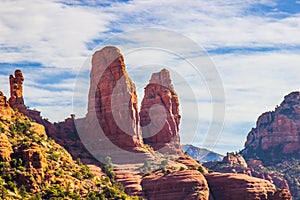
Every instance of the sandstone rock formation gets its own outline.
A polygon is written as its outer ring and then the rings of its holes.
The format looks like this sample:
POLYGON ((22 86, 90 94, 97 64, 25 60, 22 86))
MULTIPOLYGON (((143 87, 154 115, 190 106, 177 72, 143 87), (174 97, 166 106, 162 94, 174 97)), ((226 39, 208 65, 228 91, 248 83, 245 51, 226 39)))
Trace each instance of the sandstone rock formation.
POLYGON ((182 170, 184 171, 179 171, 168 174, 158 173, 152 174, 143 178, 142 183, 143 193, 145 198, 153 200, 162 200, 160 199, 169 200, 180 200, 187 199, 208 200, 209 194, 209 190, 207 182, 203 175, 199 172, 195 170, 182 170))
POLYGON ((24 103, 23 94, 23 84, 24 78, 21 70, 17 69, 19 70, 15 70, 14 76, 12 75, 9 76, 10 88, 10 95, 9 102, 11 107, 14 108, 18 109, 21 113, 26 112, 26 108, 24 103))
POLYGON ((25 167, 27 168, 30 173, 30 174, 34 175, 40 182, 44 177, 44 173, 47 167, 47 161, 44 156, 42 152, 42 150, 38 145, 34 144, 31 144, 33 145, 29 148, 25 146, 20 148, 22 149, 22 159, 24 162, 25 167))
POLYGON ((129 77, 125 69, 124 58, 118 49, 114 47, 105 47, 99 51, 95 52, 92 59, 92 70, 90 74, 90 86, 87 118, 96 114, 101 128, 108 139, 114 144, 123 149, 131 150, 135 147, 142 147, 142 136, 139 127, 138 102, 135 85, 129 77))
POLYGON ((140 114, 142 132, 145 143, 150 145, 154 150, 158 150, 164 153, 177 154, 181 154, 182 150, 180 145, 179 128, 180 119, 181 117, 179 113, 179 104, 178 97, 172 84, 170 76, 169 71, 164 69, 159 72, 152 74, 150 82, 146 87, 144 93, 144 97, 142 103, 140 114))
POLYGON ((243 168, 247 168, 248 166, 245 160, 242 156, 243 155, 231 153, 227 153, 227 155, 223 158, 222 163, 225 163, 231 166, 238 166, 236 165, 243 167, 243 168))
POLYGON ((2 117, 9 116, 10 116, 13 111, 9 105, 9 104, 6 97, 3 93, 3 92, 0 91, 0 114, 2 117))
POLYGON ((250 176, 242 174, 233 174, 211 173, 205 175, 207 181, 210 187, 211 193, 214 199, 219 200, 217 199, 227 200, 238 199, 251 200, 255 199, 259 200, 268 199, 280 199, 277 197, 281 196, 280 200, 290 200, 292 199, 288 191, 284 190, 284 191, 277 190, 275 186, 268 181, 262 179, 250 177, 250 176))
POLYGON ((13 152, 11 143, 9 141, 7 136, 3 133, 1 133, 2 131, 0 130, 0 161, 3 162, 10 162, 11 159, 10 156, 13 152))
POLYGON ((279 107, 276 107, 275 111, 265 113, 260 116, 257 122, 256 127, 251 130, 247 137, 247 140, 245 144, 245 148, 241 153, 247 158, 252 158, 259 157, 265 160, 275 161, 275 160, 279 161, 286 156, 287 157, 293 156, 299 159, 300 155, 300 92, 293 92, 285 97, 283 102, 281 103, 279 107))
POLYGON ((126 193, 131 195, 138 196, 142 196, 142 188, 141 183, 142 179, 142 175, 137 172, 139 171, 123 170, 115 170, 115 175, 116 173, 115 179, 122 184, 126 193))
POLYGON ((0 107, 7 107, 9 105, 7 99, 4 95, 3 92, 0 91, 0 107))

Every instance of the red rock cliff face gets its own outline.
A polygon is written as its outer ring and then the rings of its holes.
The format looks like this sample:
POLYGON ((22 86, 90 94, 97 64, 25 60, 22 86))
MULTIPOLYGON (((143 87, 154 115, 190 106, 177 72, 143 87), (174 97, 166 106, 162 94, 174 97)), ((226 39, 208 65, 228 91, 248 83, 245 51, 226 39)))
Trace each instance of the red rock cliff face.
POLYGON ((92 69, 90 77, 90 89, 89 94, 88 115, 93 112, 97 114, 98 121, 105 134, 109 139, 112 142, 116 145, 124 149, 128 149, 142 145, 141 133, 138 126, 139 122, 138 110, 137 106, 138 102, 135 85, 129 77, 125 69, 124 58, 118 49, 114 47, 106 47, 101 50, 94 53, 92 60, 92 69))
POLYGON ((268 199, 273 200, 277 199, 286 200, 291 200, 292 198, 288 190, 277 190, 275 186, 268 181, 261 179, 252 177, 242 174, 210 173, 212 174, 206 174, 205 176, 210 188, 211 196, 216 200, 222 199, 223 200, 233 200, 237 199, 252 200, 256 199, 259 200, 264 200, 268 199))
POLYGON ((285 155, 291 155, 295 156, 299 158, 300 154, 300 92, 294 92, 284 97, 284 100, 279 107, 276 108, 275 111, 262 114, 258 119, 256 127, 251 130, 247 137, 247 140, 245 144, 245 148, 242 152, 245 157, 262 156, 275 160, 285 155))
POLYGON ((201 173, 195 170, 184 170, 175 172, 165 175, 161 173, 158 173, 147 176, 142 180, 142 184, 144 197, 150 200, 182 200, 186 199, 186 200, 190 199, 201 200, 208 200, 209 196, 209 190, 206 179, 204 177, 201 173))
POLYGON ((145 94, 142 103, 140 114, 141 121, 141 125, 144 141, 145 143, 150 145, 154 150, 158 150, 164 153, 167 152, 172 154, 177 153, 183 153, 180 145, 179 128, 180 119, 181 117, 179 113, 179 104, 178 97, 172 84, 170 76, 169 71, 164 69, 159 72, 152 74, 150 82, 145 89, 145 94))

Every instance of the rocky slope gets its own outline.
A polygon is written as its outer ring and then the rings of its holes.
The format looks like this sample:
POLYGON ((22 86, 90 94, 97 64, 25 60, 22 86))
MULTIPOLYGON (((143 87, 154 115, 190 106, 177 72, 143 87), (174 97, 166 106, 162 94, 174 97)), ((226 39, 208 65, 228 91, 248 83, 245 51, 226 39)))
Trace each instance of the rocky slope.
POLYGON ((0 94, 0 181, 0 198, 9 200, 12 199, 78 199, 113 198, 124 199, 129 198, 118 185, 113 182, 106 176, 99 174, 97 176, 90 172, 89 167, 84 165, 79 161, 75 162, 67 151, 47 136, 43 126, 31 121, 27 117, 11 108, 2 92, 0 94))
POLYGON ((185 153, 193 158, 198 161, 202 163, 214 161, 222 161, 222 160, 224 156, 220 154, 214 152, 204 148, 200 148, 192 145, 182 145, 182 148, 185 153))

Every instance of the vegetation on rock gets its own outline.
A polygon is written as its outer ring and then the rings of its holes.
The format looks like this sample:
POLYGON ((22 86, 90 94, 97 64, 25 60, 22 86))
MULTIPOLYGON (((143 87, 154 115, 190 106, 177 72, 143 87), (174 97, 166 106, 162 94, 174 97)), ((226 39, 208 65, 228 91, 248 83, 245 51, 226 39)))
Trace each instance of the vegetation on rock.
POLYGON ((46 135, 45 131, 43 126, 33 122, 23 115, 13 110, 9 107, 0 109, 9 109, 9 115, 4 115, 0 112, 0 141, 1 145, 0 154, 1 159, 0 166, 0 199, 28 199, 32 200, 39 199, 130 199, 124 192, 120 184, 106 176, 95 176, 90 170, 88 166, 82 164, 79 160, 75 162, 67 151, 46 135))

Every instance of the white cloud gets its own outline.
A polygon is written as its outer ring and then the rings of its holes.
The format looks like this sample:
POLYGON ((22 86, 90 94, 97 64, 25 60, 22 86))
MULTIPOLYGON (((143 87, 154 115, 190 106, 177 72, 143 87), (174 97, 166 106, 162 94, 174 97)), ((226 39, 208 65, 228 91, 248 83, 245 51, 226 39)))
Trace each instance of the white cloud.
POLYGON ((1 62, 20 62, 27 61, 40 63, 46 66, 51 66, 69 68, 80 66, 89 52, 87 49, 86 43, 98 37, 100 32, 107 31, 106 25, 114 18, 109 14, 85 7, 86 8, 67 6, 49 1, 40 1, 34 0, 26 1, 16 1, 0 1, 0 44, 1 62), (7 49, 16 49, 16 51, 7 51, 7 49))
MULTIPOLYGON (((253 125, 258 115, 265 111, 273 109, 275 105, 280 103, 284 95, 293 90, 299 90, 299 52, 300 40, 298 36, 300 31, 300 14, 288 14, 283 18, 275 17, 277 13, 273 10, 263 16, 250 10, 259 4, 272 7, 276 6, 276 1, 268 0, 238 0, 230 1, 216 0, 210 1, 174 0, 162 2, 157 0, 135 0, 127 2, 101 2, 110 5, 105 7, 97 7, 97 1, 88 1, 89 6, 83 6, 81 1, 68 1, 66 5, 58 1, 39 1, 33 0, 25 1, 0 1, 0 62, 14 63, 23 61, 40 63, 45 66, 54 66, 38 72, 23 70, 26 77, 24 90, 26 102, 33 105, 39 103, 36 108, 42 110, 44 116, 56 121, 67 117, 72 111, 71 100, 73 95, 69 88, 73 87, 74 81, 72 77, 50 85, 45 84, 41 88, 38 83, 43 82, 43 77, 48 75, 52 77, 66 73, 75 74, 90 53, 86 44, 96 39, 107 39, 117 31, 126 31, 148 27, 166 28, 184 34, 206 48, 211 49, 229 47, 242 49, 246 47, 273 47, 277 49, 293 47, 295 51, 286 52, 282 51, 251 53, 238 53, 212 56, 224 83, 226 98, 226 124, 220 141, 227 143, 233 147, 239 146, 247 133, 244 127, 237 125, 238 123, 253 125), (232 137, 233 134, 241 134, 233 141, 227 141, 225 137, 232 137), (56 92, 56 88, 63 89, 56 92)), ((146 65, 150 62, 167 66, 174 66, 175 71, 190 81, 193 89, 197 84, 204 84, 197 81, 193 83, 194 77, 185 73, 185 63, 179 61, 167 56, 152 57, 145 52, 138 57, 125 57, 128 66, 146 65)), ((208 121, 211 117, 211 105, 205 101, 200 109, 201 120, 208 121)), ((135 37, 136 42, 155 41, 160 42, 165 38, 146 37, 135 37)), ((1 89, 8 95, 7 77, 0 76, 1 89)), ((199 97, 209 96, 208 91, 201 85, 201 89, 195 90, 199 97)), ((186 89, 180 88, 179 95, 186 96, 186 89)), ((235 150, 228 146, 224 147, 220 144, 217 148, 235 150)), ((191 113, 185 118, 192 119, 196 117, 191 113)), ((133 76, 139 82, 146 82, 133 76)), ((142 90, 138 99, 142 100, 142 90)), ((190 113, 189 106, 185 113, 190 113)), ((188 49, 188 46, 178 45, 188 49)), ((84 85, 89 85, 87 80, 84 85)), ((200 128, 205 130, 204 126, 200 128)))

